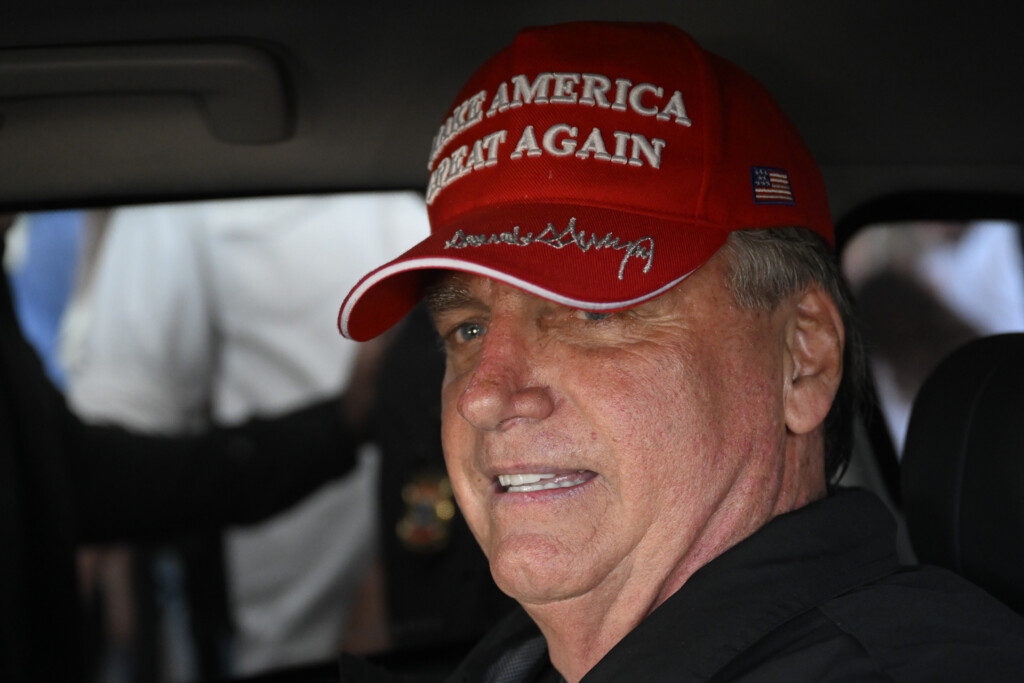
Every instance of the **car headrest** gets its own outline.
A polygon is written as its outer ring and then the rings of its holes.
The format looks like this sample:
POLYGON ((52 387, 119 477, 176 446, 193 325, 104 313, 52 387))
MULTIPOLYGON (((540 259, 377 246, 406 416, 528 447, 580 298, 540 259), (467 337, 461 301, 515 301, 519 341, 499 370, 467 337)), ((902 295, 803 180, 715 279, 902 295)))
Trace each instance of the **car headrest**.
POLYGON ((943 566, 964 576, 1024 614, 1024 334, 1004 334, 972 340, 945 358, 924 383, 914 402, 902 462, 903 502, 910 536, 915 552, 922 562, 943 566))

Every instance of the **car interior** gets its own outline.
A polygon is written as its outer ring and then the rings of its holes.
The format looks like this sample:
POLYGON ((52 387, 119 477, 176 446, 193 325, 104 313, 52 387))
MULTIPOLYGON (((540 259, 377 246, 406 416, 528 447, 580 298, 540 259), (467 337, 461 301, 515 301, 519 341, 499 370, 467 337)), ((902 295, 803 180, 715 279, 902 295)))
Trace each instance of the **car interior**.
MULTIPOLYGON (((32 242, 38 250, 52 237, 55 258, 34 276, 69 295, 83 280, 80 264, 91 262, 112 213, 126 207, 167 206, 189 211, 215 201, 297 197, 327 204, 357 194, 425 192, 427 155, 443 114, 474 69, 525 26, 580 20, 660 21, 676 25, 762 82, 793 120, 822 168, 836 229, 836 250, 863 323, 870 368, 851 464, 839 484, 867 487, 880 495, 898 519, 902 560, 942 565, 966 576, 1024 614, 1024 426, 1024 335, 1024 93, 1023 4, 1007 0, 826 3, 813 0, 686 2, 664 0, 488 3, 357 3, 334 0, 149 0, 4 2, 0 14, 0 213, 19 218, 6 236, 5 265, 14 285, 32 242)), ((391 558, 424 577, 447 576, 444 589, 416 588, 388 595, 441 610, 479 575, 454 569, 480 563, 461 550, 444 555, 454 508, 423 525, 391 531, 427 500, 432 511, 453 505, 442 477, 385 476, 407 517, 388 521, 385 534, 398 549, 416 547, 413 559, 391 558)), ((333 680, 336 663, 300 660, 264 670, 204 672, 175 660, 175 650, 131 655, 130 661, 155 660, 148 679, 110 663, 104 620, 97 617, 95 680, 333 680)), ((403 673, 441 677, 467 646, 473 632, 454 630, 371 655, 380 666, 403 673)), ((413 409, 433 401, 437 351, 425 323, 410 332, 409 349, 394 360, 390 388, 413 409), (405 366, 422 351, 432 371, 421 378, 405 366)), ((40 352, 58 364, 63 320, 30 335, 40 352)), ((464 597, 482 612, 501 610, 500 598, 464 597)), ((408 462, 425 471, 416 453, 405 447, 408 462)), ((340 303, 348 288, 339 283, 332 306, 340 303)))

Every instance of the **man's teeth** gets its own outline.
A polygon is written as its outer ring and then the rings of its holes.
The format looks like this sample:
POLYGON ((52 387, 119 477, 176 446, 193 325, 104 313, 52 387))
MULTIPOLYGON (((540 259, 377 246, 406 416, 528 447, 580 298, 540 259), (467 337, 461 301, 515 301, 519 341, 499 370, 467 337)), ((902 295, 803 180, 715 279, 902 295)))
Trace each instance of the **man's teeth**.
POLYGON ((498 480, 500 485, 508 492, 516 493, 521 492, 529 492, 576 486, 584 482, 586 479, 581 472, 579 477, 559 477, 555 482, 556 474, 521 474, 499 475, 498 480))

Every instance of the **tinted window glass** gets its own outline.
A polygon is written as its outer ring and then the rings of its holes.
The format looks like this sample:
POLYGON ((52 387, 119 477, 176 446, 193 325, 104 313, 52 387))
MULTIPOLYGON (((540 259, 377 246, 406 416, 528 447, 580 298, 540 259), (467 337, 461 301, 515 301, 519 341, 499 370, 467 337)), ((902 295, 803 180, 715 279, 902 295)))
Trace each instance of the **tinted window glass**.
POLYGON ((946 354, 972 337, 1024 329, 1024 262, 1022 258, 1021 225, 1007 221, 940 222, 924 221, 870 225, 860 231, 843 251, 843 269, 854 291, 866 332, 872 375, 897 453, 901 452, 912 400, 925 377, 946 354))

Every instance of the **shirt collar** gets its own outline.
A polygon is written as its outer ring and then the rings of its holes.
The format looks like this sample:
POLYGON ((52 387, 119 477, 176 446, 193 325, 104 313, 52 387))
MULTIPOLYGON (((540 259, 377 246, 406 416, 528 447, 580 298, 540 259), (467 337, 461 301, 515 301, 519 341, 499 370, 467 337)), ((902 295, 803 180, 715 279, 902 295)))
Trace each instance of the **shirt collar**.
MULTIPOLYGON (((776 518, 693 574, 686 583, 621 641, 585 676, 582 683, 607 683, 636 679, 639 670, 647 680, 670 680, 686 683, 705 681, 741 653, 788 620, 855 587, 898 570, 894 520, 877 496, 860 490, 839 490, 836 494, 776 518)), ((539 681, 552 672, 540 631, 520 607, 514 611, 481 642, 449 681, 539 681), (499 670, 507 671, 508 655, 512 651, 530 655, 518 664, 515 678, 500 677, 499 670)))
POLYGON ((846 490, 777 518, 694 573, 685 585, 636 627, 583 679, 585 683, 628 680, 640 661, 646 676, 658 681, 663 674, 675 681, 702 681, 784 622, 856 586, 898 570, 894 520, 878 498, 864 491, 846 490))

